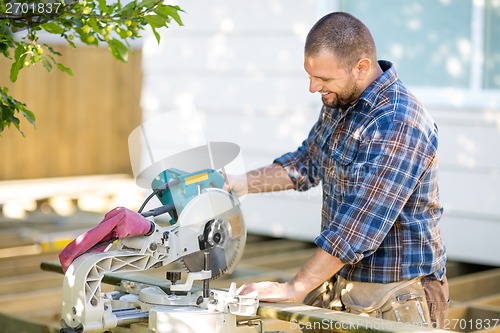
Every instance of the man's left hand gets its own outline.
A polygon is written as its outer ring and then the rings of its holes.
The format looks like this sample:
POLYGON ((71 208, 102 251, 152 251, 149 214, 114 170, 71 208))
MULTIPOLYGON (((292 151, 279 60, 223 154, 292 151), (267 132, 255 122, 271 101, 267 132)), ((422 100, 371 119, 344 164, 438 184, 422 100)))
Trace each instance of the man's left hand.
POLYGON ((293 302, 297 301, 296 293, 294 289, 289 282, 282 283, 266 281, 267 282, 250 283, 246 283, 241 286, 238 291, 238 295, 244 295, 256 290, 260 291, 259 292, 259 300, 269 302, 293 302))

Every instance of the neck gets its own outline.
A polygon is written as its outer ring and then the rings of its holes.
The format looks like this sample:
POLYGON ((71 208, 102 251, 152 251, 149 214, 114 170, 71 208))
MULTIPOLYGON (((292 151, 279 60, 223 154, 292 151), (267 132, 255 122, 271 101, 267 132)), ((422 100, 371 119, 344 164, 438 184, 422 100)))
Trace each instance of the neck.
POLYGON ((360 86, 360 90, 361 92, 365 90, 369 85, 383 74, 383 71, 378 63, 379 62, 375 62, 370 71, 370 72, 364 81, 360 86))
POLYGON ((375 62, 374 67, 371 72, 370 75, 370 84, 383 74, 383 71, 380 66, 378 62, 375 62))

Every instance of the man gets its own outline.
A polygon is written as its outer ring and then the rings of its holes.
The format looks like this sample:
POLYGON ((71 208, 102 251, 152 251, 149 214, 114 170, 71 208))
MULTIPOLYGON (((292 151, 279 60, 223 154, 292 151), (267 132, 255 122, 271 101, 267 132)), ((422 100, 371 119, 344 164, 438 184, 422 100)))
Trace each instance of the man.
MULTIPOLYGON (((422 303, 416 304, 416 316, 429 325, 429 314, 433 327, 442 327, 448 308, 448 287, 445 274, 446 257, 438 226, 442 213, 438 192, 437 157, 438 131, 434 121, 398 78, 393 65, 387 61, 377 61, 376 47, 368 28, 360 21, 348 13, 336 12, 324 16, 313 26, 306 39, 304 67, 309 76, 311 93, 320 92, 323 104, 319 118, 299 148, 278 158, 270 165, 248 172, 230 186, 240 195, 291 189, 304 191, 321 183, 323 191, 322 231, 315 241, 318 249, 292 280, 285 283, 270 282, 248 283, 240 287, 240 295, 259 289, 261 301, 298 301, 316 288, 306 299, 309 303, 402 321, 412 321, 401 317, 401 311, 381 305, 387 295, 395 295, 391 306, 406 298, 399 297, 408 285, 423 288, 422 295, 416 294, 422 303), (353 284, 352 295, 348 291, 347 284, 353 284), (358 299, 359 306, 351 303, 353 297, 358 299), (424 319, 421 309, 422 304, 427 314, 424 319), (378 304, 375 310, 366 304, 378 304)), ((415 296, 414 292, 406 292, 406 296, 415 296)))

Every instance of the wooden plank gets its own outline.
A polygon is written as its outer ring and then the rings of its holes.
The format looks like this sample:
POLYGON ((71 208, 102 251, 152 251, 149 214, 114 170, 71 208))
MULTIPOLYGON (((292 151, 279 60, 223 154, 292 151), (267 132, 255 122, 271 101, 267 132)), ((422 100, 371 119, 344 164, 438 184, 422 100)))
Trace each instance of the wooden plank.
POLYGON ((473 306, 462 306, 458 307, 450 308, 448 318, 445 324, 445 328, 450 331, 467 332, 496 333, 500 333, 500 311, 473 306))
POLYGON ((485 305, 495 307, 499 312, 500 310, 500 293, 496 293, 498 294, 495 294, 483 297, 476 300, 473 300, 472 304, 485 305))
POLYGON ((451 261, 451 260, 447 262, 446 269, 446 274, 448 279, 453 279, 453 278, 470 274, 487 270, 492 269, 491 266, 475 264, 456 261, 451 261))
POLYGON ((311 247, 311 245, 304 242, 299 242, 292 240, 280 239, 268 240, 258 241, 253 241, 251 245, 246 246, 243 256, 242 260, 244 261, 249 258, 266 255, 271 255, 284 252, 299 250, 311 247))
MULTIPOLYGON (((1 232, 0 235, 0 251, 1 253, 1 249, 19 246, 28 245, 32 244, 32 241, 20 236, 18 231, 8 230, 4 230, 0 227, 1 232)), ((1 254, 0 257, 2 257, 1 254)))
POLYGON ((500 268, 485 271, 454 278, 449 280, 450 299, 461 302, 469 302, 472 300, 487 296, 494 294, 500 294, 500 268))
POLYGON ((40 263, 43 261, 48 261, 53 260, 57 258, 57 254, 53 253, 43 253, 41 254, 18 257, 0 258, 0 265, 1 268, 0 273, 0 277, 14 276, 19 275, 36 273, 40 272, 40 263))
POLYGON ((52 288, 33 291, 22 293, 18 293, 0 296, 0 307, 2 313, 9 314, 29 314, 38 310, 50 308, 55 309, 60 309, 62 302, 62 290, 61 286, 56 288, 52 288))
POLYGON ((40 272, 35 273, 5 277, 0 277, 0 295, 4 295, 8 294, 28 292, 41 289, 52 288, 61 288, 63 280, 63 276, 47 272, 40 272))
POLYGON ((27 318, 11 315, 0 313, 0 332, 5 333, 59 333, 60 327, 59 325, 51 325, 44 321, 36 320, 32 318, 27 318))
POLYGON ((309 328, 318 330, 322 329, 326 332, 354 332, 358 333, 369 332, 424 332, 446 332, 441 330, 437 330, 432 328, 407 324, 384 320, 377 318, 365 317, 352 314, 309 306, 301 304, 285 303, 272 303, 260 302, 257 314, 264 318, 273 318, 288 322, 292 328, 309 328))
POLYGON ((292 266, 293 267, 300 267, 305 263, 307 259, 311 257, 316 250, 315 247, 311 249, 302 249, 284 252, 285 253, 277 253, 270 255, 252 258, 248 258, 243 263, 243 260, 241 264, 260 268, 258 267, 270 268, 276 270, 278 270, 292 266))

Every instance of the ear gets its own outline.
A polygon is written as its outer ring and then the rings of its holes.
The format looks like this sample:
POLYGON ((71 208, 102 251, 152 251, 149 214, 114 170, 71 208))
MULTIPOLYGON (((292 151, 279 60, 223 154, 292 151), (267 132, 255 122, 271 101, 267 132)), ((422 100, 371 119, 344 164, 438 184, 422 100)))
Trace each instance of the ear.
POLYGON ((353 69, 353 73, 357 80, 363 81, 369 74, 371 70, 371 63, 370 59, 366 58, 361 58, 357 63, 357 64, 353 69))

